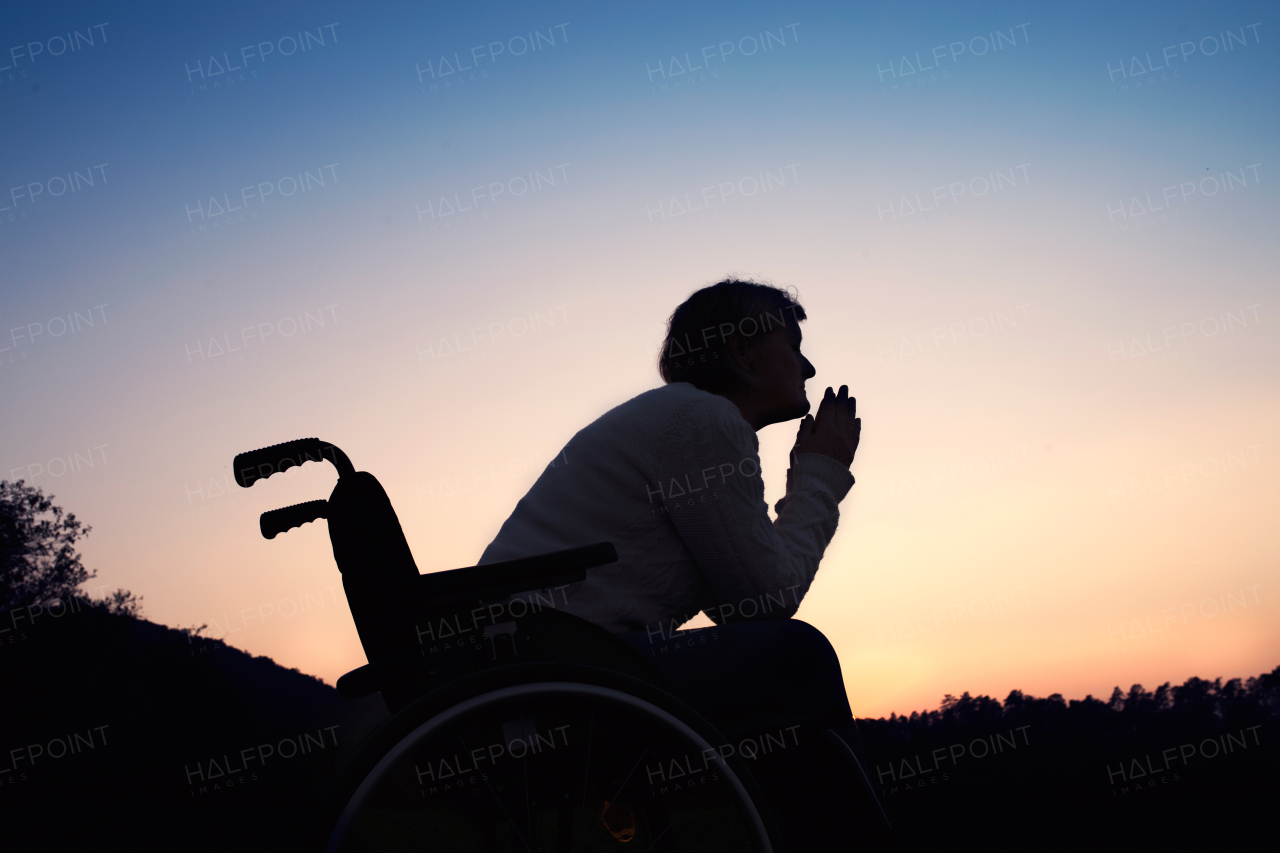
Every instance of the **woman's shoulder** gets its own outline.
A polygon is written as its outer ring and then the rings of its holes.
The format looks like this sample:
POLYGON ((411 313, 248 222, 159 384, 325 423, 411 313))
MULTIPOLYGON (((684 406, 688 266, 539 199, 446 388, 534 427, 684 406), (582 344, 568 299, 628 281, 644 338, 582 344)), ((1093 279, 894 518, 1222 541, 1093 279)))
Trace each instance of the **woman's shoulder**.
POLYGON ((727 414, 740 417, 736 405, 724 397, 698 388, 687 382, 675 382, 644 392, 611 410, 602 419, 613 417, 625 418, 646 417, 654 420, 669 421, 687 420, 703 424, 720 420, 727 414))
POLYGON ((612 409, 584 431, 598 435, 627 436, 644 444, 653 444, 656 450, 667 453, 675 449, 672 445, 694 444, 749 448, 756 447, 754 432, 743 419, 736 405, 725 397, 699 389, 689 383, 675 382, 643 393, 612 409))

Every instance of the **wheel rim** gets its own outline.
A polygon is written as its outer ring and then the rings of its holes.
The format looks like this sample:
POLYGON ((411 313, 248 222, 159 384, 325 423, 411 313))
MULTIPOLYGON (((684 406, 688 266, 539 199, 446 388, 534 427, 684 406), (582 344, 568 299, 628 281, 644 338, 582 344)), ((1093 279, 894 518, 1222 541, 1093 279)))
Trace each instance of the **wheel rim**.
POLYGON ((513 685, 489 691, 441 711, 414 728, 383 755, 346 802, 326 848, 331 852, 365 849, 402 849, 476 851, 538 850, 583 852, 610 849, 637 851, 772 850, 763 823, 742 782, 719 751, 687 723, 644 699, 600 685, 561 681, 513 685), (495 743, 483 733, 497 730, 495 721, 502 721, 501 741, 495 743), (503 720, 515 711, 516 721, 503 720))

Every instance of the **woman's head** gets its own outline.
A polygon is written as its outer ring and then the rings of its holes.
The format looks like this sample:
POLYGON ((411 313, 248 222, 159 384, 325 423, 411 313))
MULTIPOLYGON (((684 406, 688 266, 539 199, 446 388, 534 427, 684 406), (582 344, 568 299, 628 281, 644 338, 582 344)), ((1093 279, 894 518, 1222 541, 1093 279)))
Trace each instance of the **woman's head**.
POLYGON ((804 309, 788 291, 771 285, 733 279, 728 279, 696 291, 672 313, 659 361, 659 371, 666 383, 685 381, 701 389, 733 399, 757 429, 764 425, 803 416, 810 409, 802 384, 817 372, 799 351, 801 336, 799 322, 807 318, 804 309))

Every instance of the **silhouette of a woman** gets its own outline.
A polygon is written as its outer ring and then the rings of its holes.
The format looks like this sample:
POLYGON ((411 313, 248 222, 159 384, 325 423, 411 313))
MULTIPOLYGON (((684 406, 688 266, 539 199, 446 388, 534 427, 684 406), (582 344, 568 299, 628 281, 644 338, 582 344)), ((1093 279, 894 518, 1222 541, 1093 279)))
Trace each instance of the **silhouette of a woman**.
POLYGON ((865 765, 834 649, 818 630, 792 617, 809 588, 839 521, 839 504, 855 481, 849 470, 859 443, 861 425, 846 387, 827 390, 814 418, 803 386, 817 371, 801 351, 803 308, 785 289, 731 278, 695 292, 672 313, 658 366, 665 385, 624 402, 578 432, 520 501, 480 560, 482 564, 606 541, 614 543, 620 560, 590 573, 586 581, 567 587, 564 609, 621 635, 663 671, 673 692, 722 727, 750 719, 798 719, 837 731, 865 765), (772 521, 765 503, 756 432, 770 424, 801 418, 783 496, 772 521), (717 626, 697 631, 677 630, 701 609, 717 626))

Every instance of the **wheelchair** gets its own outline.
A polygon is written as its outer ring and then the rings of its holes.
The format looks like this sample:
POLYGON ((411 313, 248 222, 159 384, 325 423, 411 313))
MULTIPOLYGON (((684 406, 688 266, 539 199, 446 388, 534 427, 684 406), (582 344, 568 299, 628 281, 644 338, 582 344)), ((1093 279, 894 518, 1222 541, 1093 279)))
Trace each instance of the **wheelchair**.
MULTIPOLYGON (((588 853, 592 851, 793 851, 805 849, 780 822, 758 778, 758 754, 785 744, 785 729, 742 739, 751 726, 723 730, 666 690, 662 675, 638 650, 598 626, 556 608, 565 586, 585 579, 588 570, 619 559, 610 543, 449 571, 420 574, 389 498, 373 474, 356 471, 345 453, 331 443, 309 437, 237 455, 233 477, 241 488, 309 461, 333 463, 340 477, 330 497, 262 513, 259 528, 267 539, 311 521, 326 518, 335 560, 368 663, 338 679, 337 690, 348 700, 380 692, 392 716, 363 744, 330 788, 302 847, 328 851, 427 851, 588 853)), ((833 735, 855 766, 858 759, 833 735)))

